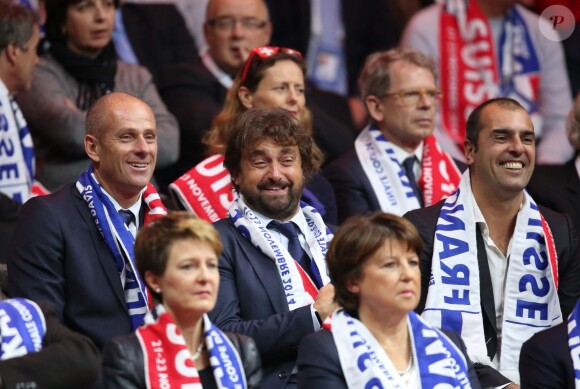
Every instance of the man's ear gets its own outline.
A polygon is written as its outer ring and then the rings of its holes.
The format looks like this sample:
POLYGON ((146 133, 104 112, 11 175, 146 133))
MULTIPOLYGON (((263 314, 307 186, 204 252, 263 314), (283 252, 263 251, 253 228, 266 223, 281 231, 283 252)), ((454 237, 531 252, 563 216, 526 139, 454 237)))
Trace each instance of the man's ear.
POLYGON ((473 144, 470 140, 466 139, 464 141, 464 152, 466 159, 468 165, 471 166, 474 161, 475 155, 474 155, 477 150, 477 146, 473 144))
POLYGON ((16 59, 18 52, 19 49, 16 44, 12 43, 9 43, 3 52, 3 54, 10 65, 15 66, 16 62, 16 59))
POLYGON ((98 141, 94 135, 88 134, 86 134, 84 140, 84 144, 85 150, 89 158, 95 163, 100 161, 99 153, 100 151, 100 146, 98 141))
POLYGON ((377 97, 373 95, 370 95, 365 98, 365 104, 368 112, 371 117, 374 121, 374 122, 379 123, 383 121, 384 117, 383 108, 381 104, 381 100, 377 97))
POLYGON ((241 86, 238 91, 238 97, 240 100, 243 106, 247 109, 253 108, 253 95, 245 86, 241 86))

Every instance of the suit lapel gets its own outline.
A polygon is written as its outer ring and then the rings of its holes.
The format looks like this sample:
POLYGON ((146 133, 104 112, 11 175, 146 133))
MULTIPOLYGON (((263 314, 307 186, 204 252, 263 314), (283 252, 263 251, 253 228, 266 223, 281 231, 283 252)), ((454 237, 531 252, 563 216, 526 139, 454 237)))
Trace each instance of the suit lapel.
MULTIPOLYGON (((278 272, 273 260, 258 251, 251 242, 246 239, 241 233, 234 234, 239 246, 239 255, 243 255, 251 265, 256 275, 266 292, 277 313, 288 312, 289 309, 278 272)), ((237 231, 236 227, 230 221, 231 227, 237 231)))
POLYGON ((88 210, 87 204, 74 185, 71 188, 73 195, 75 206, 84 223, 86 223, 91 233, 91 239, 93 243, 93 247, 87 247, 87 251, 92 249, 97 257, 113 291, 115 294, 119 302, 126 311, 126 304, 123 290, 121 284, 114 257, 107 246, 104 239, 98 230, 93 219, 88 210))
POLYGON ((476 228, 477 251, 480 285, 480 297, 484 323, 484 333, 488 354, 492 359, 495 354, 497 347, 497 328, 495 307, 495 303, 489 267, 484 240, 478 228, 476 228))

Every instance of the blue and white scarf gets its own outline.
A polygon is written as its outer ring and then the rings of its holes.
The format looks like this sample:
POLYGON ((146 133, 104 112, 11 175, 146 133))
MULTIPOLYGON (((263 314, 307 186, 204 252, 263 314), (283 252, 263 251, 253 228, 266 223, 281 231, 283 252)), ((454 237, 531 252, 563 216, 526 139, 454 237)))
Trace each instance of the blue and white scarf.
MULTIPOLYGON (((354 389, 371 387, 386 388, 405 388, 401 377, 388 356, 376 339, 363 323, 357 319, 352 317, 339 308, 325 321, 324 326, 332 332, 334 341, 337 348, 341 365, 348 387, 354 389)), ((466 361, 460 350, 442 333, 430 325, 413 312, 408 315, 408 325, 413 359, 418 365, 420 383, 410 383, 410 387, 415 387, 425 389, 444 388, 471 388, 466 361)))
POLYGON ((43 341, 46 331, 46 325, 44 316, 37 304, 30 300, 19 298, 5 300, 0 302, 0 339, 1 345, 0 360, 5 360, 41 350, 43 341))
MULTIPOLYGON (((490 364, 485 341, 481 308, 480 283, 476 238, 477 230, 474 213, 475 205, 468 170, 463 174, 458 190, 445 201, 438 218, 434 241, 432 267, 425 310, 422 315, 432 326, 451 330, 460 334, 466 344, 469 356, 473 361, 490 364)), ((524 192, 525 199, 517 217, 511 244, 510 258, 506 276, 501 345, 499 368, 500 372, 515 382, 519 382, 518 364, 521 345, 535 333, 563 321, 557 293, 557 261, 551 233, 536 205, 528 194, 524 192)))
POLYGON ((568 343, 574 370, 575 382, 575 388, 580 388, 580 298, 577 302, 575 307, 568 319, 567 325, 568 333, 568 343))
MULTIPOLYGON (((242 198, 238 197, 231 206, 228 215, 238 230, 247 239, 262 253, 273 260, 277 267, 285 292, 289 310, 293 310, 313 303, 317 294, 317 289, 314 283, 308 277, 302 269, 275 237, 271 235, 267 228, 245 203, 242 198)), ((327 285, 330 281, 327 272, 325 256, 333 234, 326 226, 317 210, 301 201, 301 208, 308 226, 307 230, 303 232, 311 252, 313 261, 318 271, 315 276, 320 278, 320 285, 327 285)))
POLYGON ((419 200, 415 194, 407 176, 400 164, 396 159, 391 144, 375 126, 369 126, 360 133, 355 141, 355 149, 361 165, 372 186, 381 207, 383 211, 401 216, 408 211, 421 207, 419 200))
POLYGON ((134 237, 109 199, 103 192, 94 176, 92 163, 88 171, 81 174, 76 184, 77 188, 89 207, 97 227, 105 240, 106 245, 114 256, 123 287, 127 307, 131 320, 133 332, 142 324, 145 315, 148 311, 148 298, 146 286, 140 277, 134 263, 134 237))
POLYGON ((31 196, 31 190, 35 173, 34 168, 35 163, 32 139, 26 122, 15 100, 8 94, 8 90, 0 79, 0 173, 0 191, 18 202, 23 203, 31 196))

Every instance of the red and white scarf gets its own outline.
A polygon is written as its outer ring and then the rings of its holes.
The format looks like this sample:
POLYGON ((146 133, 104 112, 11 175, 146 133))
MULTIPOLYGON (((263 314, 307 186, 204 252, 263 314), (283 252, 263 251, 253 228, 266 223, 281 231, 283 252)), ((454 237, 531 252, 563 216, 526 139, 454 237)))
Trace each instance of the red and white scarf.
POLYGON ((441 85, 444 93, 441 108, 443 129, 457 145, 462 152, 467 118, 471 111, 486 100, 500 96, 511 97, 519 101, 532 116, 536 128, 541 128, 538 111, 540 79, 539 74, 539 61, 526 24, 516 7, 512 7, 504 18, 503 29, 499 44, 499 54, 495 50, 491 27, 476 0, 445 0, 441 10, 439 38, 441 85))
POLYGON ((207 158, 169 185, 169 189, 186 209, 200 218, 209 222, 213 222, 225 218, 228 210, 233 201, 236 196, 231 180, 229 172, 223 165, 224 159, 223 155, 218 154, 207 158))
MULTIPOLYGON (((189 352, 184 339, 169 313, 167 313, 162 305, 157 305, 145 318, 145 325, 136 330, 136 334, 144 354, 146 383, 148 389, 202 389, 201 379, 189 352)), ((238 353, 225 334, 212 324, 208 317, 204 314, 203 318, 204 334, 204 342, 210 356, 210 363, 217 387, 221 389, 245 389, 247 385, 242 363, 238 353)))
MULTIPOLYGON (((411 210, 420 208, 420 204, 411 187, 407 177, 400 163, 395 159, 392 145, 377 128, 371 126, 366 128, 360 133, 355 142, 355 149, 362 167, 371 184, 383 211, 401 216, 411 210)), ((430 135, 423 140, 423 148, 421 176, 418 183, 422 193, 425 206, 430 206, 451 194, 457 187, 461 175, 452 159, 447 153, 443 152, 437 143, 434 136, 430 135)))
MULTIPOLYGON (((476 205, 471 190, 469 170, 463 174, 458 190, 446 200, 440 212, 434 238, 432 268, 425 309, 421 316, 433 326, 452 330, 460 334, 466 344, 468 353, 473 361, 489 364, 483 326, 483 318, 481 310, 480 279, 476 238, 477 232, 474 209, 476 205)), ((519 379, 518 367, 520 350, 523 343, 535 333, 562 322, 562 316, 557 292, 558 280, 556 251, 551 231, 532 198, 524 191, 525 199, 518 214, 511 243, 505 285, 501 348, 499 366, 500 372, 517 383, 519 379)))

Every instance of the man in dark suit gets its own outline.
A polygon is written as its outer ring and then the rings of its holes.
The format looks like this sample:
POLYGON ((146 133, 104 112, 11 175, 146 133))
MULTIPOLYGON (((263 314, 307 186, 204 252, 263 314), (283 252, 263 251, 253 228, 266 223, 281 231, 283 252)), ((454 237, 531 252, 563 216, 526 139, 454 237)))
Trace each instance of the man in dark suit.
POLYGON ((464 143, 469 169, 462 177, 458 190, 447 199, 433 206, 412 211, 405 215, 418 229, 426 245, 421 259, 422 297, 417 309, 432 324, 459 332, 466 342, 470 357, 476 362, 492 362, 501 373, 515 382, 519 382, 518 363, 521 345, 538 330, 556 325, 566 318, 573 308, 580 291, 580 261, 578 255, 578 240, 570 218, 538 205, 524 190, 534 169, 535 153, 534 129, 529 115, 519 103, 509 98, 497 98, 483 103, 472 112, 467 122, 467 138, 464 143))
POLYGON ((360 77, 360 85, 371 122, 358 136, 353 149, 325 168, 324 175, 331 183, 335 191, 340 222, 351 216, 379 210, 399 215, 425 205, 432 205, 454 191, 459 182, 460 174, 456 165, 449 155, 441 151, 432 133, 435 126, 435 115, 440 95, 436 85, 435 65, 432 59, 415 50, 409 49, 393 49, 388 51, 375 53, 369 56, 360 77))
POLYGON ((576 154, 574 158, 562 165, 540 165, 536 167, 528 185, 527 189, 534 199, 539 203, 556 211, 568 214, 571 217, 575 227, 580 229, 580 113, 580 93, 576 99, 573 107, 568 116, 566 125, 567 129, 567 134, 569 142, 575 150, 576 154))
POLYGON ((182 16, 174 4, 163 4, 127 3, 121 0, 121 5, 117 10, 113 40, 120 59, 126 62, 139 64, 147 68, 152 75, 154 80, 167 69, 180 63, 193 61, 197 56, 197 51, 194 41, 187 28, 182 16))
POLYGON ((59 318, 66 326, 91 338, 100 350, 106 341, 114 336, 130 334, 140 324, 147 310, 147 294, 133 264, 133 243, 136 230, 143 224, 164 213, 164 208, 149 181, 155 166, 157 151, 155 119, 150 107, 140 99, 124 93, 111 93, 98 100, 87 112, 85 143, 85 150, 93 163, 87 172, 83 173, 75 184, 69 184, 59 191, 47 196, 33 198, 24 205, 8 255, 8 290, 11 297, 23 297, 53 304, 59 318))
POLYGON ((254 338, 261 356, 264 375, 262 386, 266 388, 294 387, 296 383, 295 366, 299 341, 307 334, 318 330, 322 322, 334 309, 334 290, 327 275, 325 254, 332 235, 315 209, 299 202, 305 182, 319 168, 312 156, 312 137, 283 108, 270 109, 250 109, 240 116, 233 136, 228 143, 224 163, 230 172, 234 185, 240 196, 230 209, 230 216, 215 223, 225 248, 219 262, 221 280, 217 304, 210 316, 213 322, 224 331, 244 333, 254 338))

